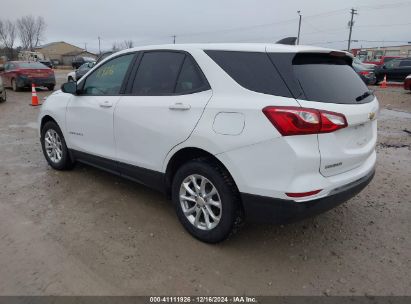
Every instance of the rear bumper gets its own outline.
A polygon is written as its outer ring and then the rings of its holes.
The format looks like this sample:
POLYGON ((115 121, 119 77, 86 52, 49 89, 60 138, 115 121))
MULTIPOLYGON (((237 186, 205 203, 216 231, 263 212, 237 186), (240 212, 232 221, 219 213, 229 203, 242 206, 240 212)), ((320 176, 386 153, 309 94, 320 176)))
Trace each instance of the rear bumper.
POLYGON ((17 79, 17 86, 20 87, 28 87, 32 85, 33 83, 37 86, 52 86, 56 84, 56 82, 55 77, 41 78, 32 78, 24 77, 20 77, 18 78, 17 79))
POLYGON ((331 209, 345 202, 357 194, 369 184, 373 178, 375 173, 375 169, 373 169, 368 174, 361 178, 344 186, 335 189, 326 197, 304 202, 297 202, 290 200, 279 199, 244 193, 241 193, 242 200, 247 221, 253 221, 279 224, 283 224, 295 221, 322 213, 331 209))

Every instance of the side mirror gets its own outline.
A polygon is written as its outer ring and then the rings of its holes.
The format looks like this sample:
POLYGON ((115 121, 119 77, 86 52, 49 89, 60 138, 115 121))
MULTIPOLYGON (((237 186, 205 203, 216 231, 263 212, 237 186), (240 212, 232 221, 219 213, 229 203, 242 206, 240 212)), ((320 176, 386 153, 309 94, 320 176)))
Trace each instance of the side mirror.
POLYGON ((62 92, 75 95, 77 94, 77 83, 73 81, 72 82, 68 82, 63 84, 61 87, 62 92))
POLYGON ((381 67, 384 69, 386 69, 387 68, 385 64, 381 67))

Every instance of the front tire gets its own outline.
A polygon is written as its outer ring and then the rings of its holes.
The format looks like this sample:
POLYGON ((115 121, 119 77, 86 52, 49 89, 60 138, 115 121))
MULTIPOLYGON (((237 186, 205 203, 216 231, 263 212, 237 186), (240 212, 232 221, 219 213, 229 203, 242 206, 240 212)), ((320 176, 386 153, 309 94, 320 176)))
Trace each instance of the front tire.
POLYGON ((58 125, 53 121, 48 121, 44 126, 41 131, 41 142, 43 153, 47 161, 51 167, 57 170, 67 170, 73 167, 74 163, 70 156, 64 137, 58 125))
POLYGON ((6 91, 4 88, 0 96, 0 102, 5 102, 7 98, 6 91))
POLYGON ((235 232, 241 223, 243 218, 239 193, 235 184, 228 172, 218 164, 212 160, 203 158, 190 161, 178 169, 173 179, 172 186, 172 198, 178 218, 184 227, 191 235, 200 240, 207 243, 217 243, 226 239, 235 232))

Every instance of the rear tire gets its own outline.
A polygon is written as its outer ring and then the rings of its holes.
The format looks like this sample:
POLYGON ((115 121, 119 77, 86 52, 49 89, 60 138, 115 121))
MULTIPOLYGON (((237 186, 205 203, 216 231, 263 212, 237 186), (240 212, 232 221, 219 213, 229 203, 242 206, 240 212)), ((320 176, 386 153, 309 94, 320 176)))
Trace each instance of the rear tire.
POLYGON ((243 215, 239 193, 235 184, 228 172, 213 160, 204 158, 189 161, 178 169, 172 181, 172 198, 178 218, 184 227, 191 235, 200 240, 207 243, 217 243, 226 239, 236 232, 242 221, 243 215), (204 180, 204 186, 201 186, 204 180))
POLYGON ((15 93, 16 92, 20 91, 20 89, 17 84, 14 78, 13 80, 12 78, 11 83, 12 89, 15 93))
POLYGON ((47 161, 51 167, 57 170, 68 170, 74 167, 74 161, 72 160, 63 135, 58 125, 53 121, 48 121, 44 126, 41 131, 41 142, 43 153, 47 161))

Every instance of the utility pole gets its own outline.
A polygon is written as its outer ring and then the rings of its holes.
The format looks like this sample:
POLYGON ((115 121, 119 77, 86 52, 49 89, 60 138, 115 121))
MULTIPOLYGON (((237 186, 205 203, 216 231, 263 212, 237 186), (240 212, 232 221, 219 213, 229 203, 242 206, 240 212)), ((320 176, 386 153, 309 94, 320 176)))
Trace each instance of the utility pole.
POLYGON ((171 36, 173 37, 173 44, 177 43, 176 42, 176 35, 171 36))
POLYGON ((101 38, 102 37, 98 36, 99 46, 99 53, 101 56, 101 38))
POLYGON ((351 45, 352 30, 354 23, 354 15, 358 15, 357 10, 353 8, 351 10, 351 19, 348 25, 349 25, 350 28, 349 33, 348 46, 347 50, 349 53, 351 45))
POLYGON ((301 28, 302 18, 301 11, 297 11, 297 12, 299 16, 299 20, 298 33, 297 40, 296 44, 299 45, 300 41, 300 36, 301 28))

